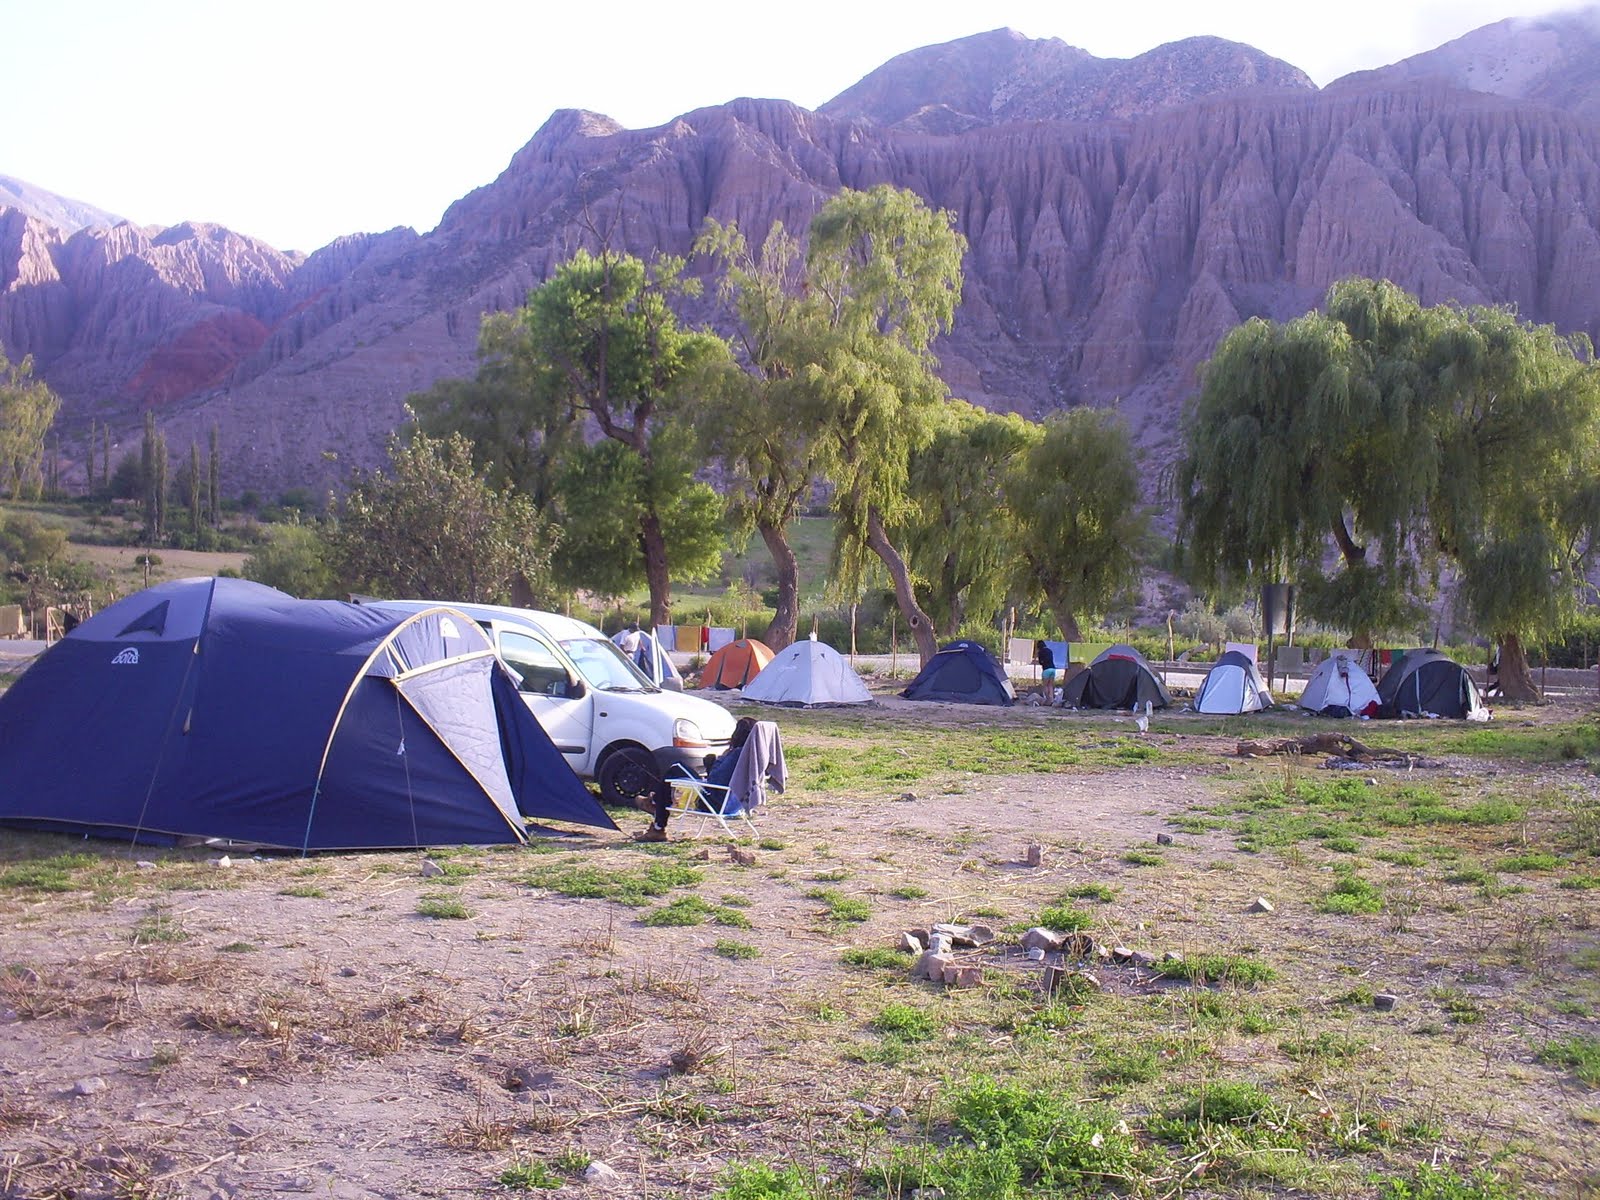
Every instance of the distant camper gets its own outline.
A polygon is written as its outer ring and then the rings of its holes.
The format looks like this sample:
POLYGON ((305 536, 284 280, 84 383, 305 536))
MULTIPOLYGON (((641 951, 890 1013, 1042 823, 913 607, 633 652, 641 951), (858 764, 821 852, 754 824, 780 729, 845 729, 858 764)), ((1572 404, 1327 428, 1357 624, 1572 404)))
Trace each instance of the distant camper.
POLYGON ((1036 640, 1035 645, 1035 662, 1041 669, 1045 704, 1054 703, 1055 682, 1058 677, 1058 666, 1054 652, 1049 643, 1044 640, 1036 640))

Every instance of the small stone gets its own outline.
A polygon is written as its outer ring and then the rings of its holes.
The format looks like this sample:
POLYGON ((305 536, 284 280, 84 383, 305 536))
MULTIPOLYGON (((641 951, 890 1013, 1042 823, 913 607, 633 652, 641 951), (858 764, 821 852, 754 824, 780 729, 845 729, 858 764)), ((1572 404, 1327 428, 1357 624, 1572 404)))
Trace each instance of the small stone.
POLYGON ((1131 955, 1129 961, 1131 966, 1147 969, 1154 966, 1156 960, 1152 954, 1142 951, 1134 951, 1131 955))
POLYGON ((584 1173, 584 1178, 587 1182, 610 1186, 620 1182, 622 1176, 612 1167, 599 1159, 590 1162, 584 1173))
POLYGON ((1248 907, 1246 911, 1250 913, 1271 913, 1275 911, 1275 906, 1268 900, 1264 897, 1258 896, 1248 907))
POLYGON ((424 859, 420 869, 421 878, 435 878, 444 876, 446 872, 438 863, 431 859, 424 859))
POLYGON ((1037 947, 1050 952, 1060 951, 1064 940, 1063 936, 1051 930, 1041 927, 1033 927, 1025 932, 1018 941, 1024 950, 1037 947))
POLYGON ((20 1015, 17 1010, 10 1008, 0 1008, 0 1024, 7 1024, 16 1022, 20 1019, 20 1015))
POLYGON ((918 798, 914 792, 905 792, 899 798, 900 802, 913 803, 917 802, 918 798))
POLYGON ((893 1105, 886 1111, 885 1118, 888 1124, 895 1125, 903 1124, 907 1118, 907 1113, 905 1109, 898 1105, 893 1105))
POLYGON ((913 979, 927 979, 937 982, 943 982, 944 970, 951 962, 950 958, 946 955, 937 954, 931 950, 924 953, 914 968, 912 974, 913 979))
POLYGON ((224 855, 213 861, 213 865, 220 868, 226 868, 232 866, 232 860, 228 855, 224 855))
POLYGON ((1043 845, 1036 843, 1030 843, 1025 847, 1024 856, 1024 864, 1031 868, 1037 868, 1042 866, 1043 858, 1043 845))
POLYGON ((1162 957, 1163 962, 1175 963, 1183 961, 1183 955, 1174 951, 1168 951, 1162 957))
POLYGON ((1392 1011, 1398 1003, 1398 996, 1393 993, 1375 993, 1373 1000, 1373 1005, 1376 1010, 1384 1012, 1392 1011))
POLYGON ((982 967, 978 965, 966 965, 958 968, 953 984, 959 988, 974 988, 982 985, 982 967))
POLYGON ((1030 961, 1039 962, 1044 961, 1046 954, 1045 950, 1039 946, 1033 946, 1026 950, 1027 957, 1030 961))
POLYGON ((255 1131, 246 1126, 240 1122, 235 1121, 229 1123, 227 1127, 227 1132, 234 1137, 243 1138, 248 1138, 254 1136, 255 1131))
POLYGON ((926 948, 925 943, 921 940, 911 931, 905 931, 900 934, 899 948, 903 951, 918 954, 922 953, 926 948))
POLYGON ((882 1115, 882 1111, 879 1107, 863 1101, 859 1101, 856 1105, 857 1110, 864 1116, 872 1120, 876 1120, 882 1115))
POLYGON ((1158 833, 1155 838, 1157 845, 1173 845, 1173 840, 1172 835, 1164 833, 1158 833))
POLYGON ((995 936, 993 930, 988 927, 979 925, 947 924, 934 925, 931 932, 934 938, 947 937, 952 945, 968 947, 978 947, 993 941, 995 936))
POLYGON ((1041 978, 1042 987, 1046 995, 1053 995, 1059 987, 1064 974, 1063 968, 1055 964, 1046 964, 1042 971, 1041 978))
POLYGON ((1374 777, 1369 777, 1365 779, 1366 786, 1377 786, 1378 780, 1374 777))
POLYGON ((1110 948, 1110 957, 1116 963, 1125 965, 1131 962, 1133 958, 1133 952, 1126 947, 1118 945, 1110 948))
POLYGON ((1100 979, 1089 971, 1075 972, 1073 977, 1075 984, 1094 991, 1103 991, 1104 987, 1100 979))
POLYGON ((709 847, 703 847, 698 851, 694 857, 696 861, 705 862, 711 861, 712 855, 709 847))
POLYGON ((747 867, 756 865, 757 856, 755 851, 741 848, 736 846, 729 846, 728 851, 729 860, 735 865, 747 867))
POLYGON ((354 967, 345 966, 340 969, 339 974, 342 977, 349 978, 357 976, 358 972, 354 967))
POLYGON ((79 1079, 73 1085, 71 1090, 73 1095, 84 1096, 93 1095, 106 1090, 109 1086, 102 1077, 91 1076, 79 1079))
POLYGON ((153 869, 158 865, 154 862, 149 860, 138 860, 135 865, 137 869, 146 870, 153 869))

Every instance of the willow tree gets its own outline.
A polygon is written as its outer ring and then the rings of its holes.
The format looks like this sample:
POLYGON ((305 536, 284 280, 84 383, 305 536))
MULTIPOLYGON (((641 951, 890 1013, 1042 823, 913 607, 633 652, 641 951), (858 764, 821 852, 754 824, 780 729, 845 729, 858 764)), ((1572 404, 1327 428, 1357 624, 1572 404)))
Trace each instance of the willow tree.
POLYGON ((907 488, 910 504, 896 535, 906 548, 908 562, 919 581, 918 590, 941 635, 955 637, 970 612, 988 617, 1005 602, 1019 537, 1012 507, 996 481, 1007 476, 1044 434, 1043 428, 1016 415, 992 413, 955 399, 940 413, 929 441, 911 455, 907 488))
POLYGON ((1140 478, 1127 430, 1112 415, 1096 410, 1078 409, 1046 419, 1041 434, 1002 479, 1002 490, 1014 524, 1014 586, 1018 594, 1043 598, 1067 641, 1081 638, 1080 617, 1103 612, 1139 576, 1135 547, 1145 525, 1140 510, 1140 478))
POLYGON ((43 490, 45 440, 60 406, 58 398, 44 382, 33 378, 32 357, 26 357, 19 363, 11 363, 0 350, 0 485, 12 498, 37 497, 43 490))
POLYGON ((817 435, 824 445, 837 520, 835 556, 841 586, 858 586, 868 553, 878 557, 888 574, 901 612, 925 663, 938 651, 930 620, 918 603, 904 553, 887 531, 907 513, 910 458, 932 436, 934 418, 949 393, 935 372, 934 337, 950 328, 960 296, 965 239, 954 229, 954 215, 929 209, 914 193, 882 185, 865 192, 844 190, 820 209, 809 227, 805 281, 824 323, 799 376, 819 405, 817 435))
POLYGON ((1312 615, 1353 630, 1357 644, 1367 645, 1374 630, 1400 628, 1415 621, 1427 560, 1424 515, 1434 476, 1430 386, 1423 360, 1436 318, 1388 282, 1349 280, 1329 290, 1326 313, 1312 313, 1285 323, 1252 318, 1226 336, 1202 371, 1200 392, 1182 421, 1185 450, 1176 475, 1181 504, 1180 547, 1199 579, 1208 586, 1296 579, 1312 615), (1330 544, 1337 551, 1338 571, 1324 572, 1330 544))
POLYGON ((1429 361, 1439 381, 1437 480, 1430 513, 1439 546, 1456 564, 1466 614, 1499 644, 1501 690, 1510 699, 1532 699, 1538 696, 1525 651, 1528 640, 1553 635, 1573 615, 1600 529, 1600 375, 1587 337, 1560 335, 1553 327, 1524 324, 1504 309, 1448 309, 1429 361))
POLYGON ((788 536, 789 527, 802 512, 826 466, 831 440, 821 435, 824 412, 816 377, 803 369, 817 357, 832 328, 826 313, 806 287, 799 244, 776 222, 757 253, 735 226, 709 221, 696 249, 711 259, 719 273, 718 298, 728 307, 736 355, 730 369, 706 375, 700 425, 708 453, 722 464, 730 520, 739 532, 758 531, 774 563, 778 585, 774 615, 762 639, 776 650, 794 642, 799 620, 800 566, 788 536))

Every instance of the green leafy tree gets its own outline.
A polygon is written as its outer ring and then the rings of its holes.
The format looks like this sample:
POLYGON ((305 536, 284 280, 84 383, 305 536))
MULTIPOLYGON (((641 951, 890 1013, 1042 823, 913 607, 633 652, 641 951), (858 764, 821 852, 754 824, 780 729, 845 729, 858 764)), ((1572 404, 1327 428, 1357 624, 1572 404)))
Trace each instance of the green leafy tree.
POLYGON ((206 505, 209 522, 213 528, 220 528, 221 522, 219 427, 215 424, 210 428, 207 463, 206 505))
POLYGON ((818 211, 809 229, 806 268, 807 293, 821 306, 825 336, 815 338, 801 373, 818 399, 829 480, 834 486, 839 583, 858 588, 866 553, 877 556, 890 577, 897 603, 925 663, 938 650, 930 620, 917 603, 912 574, 888 530, 902 524, 911 504, 908 493, 911 456, 932 437, 934 419, 947 397, 932 350, 933 338, 950 327, 960 297, 965 239, 955 230, 953 214, 928 209, 914 193, 883 185, 866 192, 843 190, 818 211))
POLYGON ((931 440, 911 456, 908 478, 909 506, 900 536, 909 564, 920 582, 918 591, 942 636, 955 637, 969 613, 991 616, 1005 601, 1020 538, 1013 507, 996 481, 1010 474, 1043 434, 1041 427, 1013 414, 991 413, 961 401, 951 401, 936 421, 931 440))
POLYGON ((11 363, 0 350, 0 485, 13 498, 38 498, 45 484, 44 465, 45 440, 59 409, 59 400, 44 382, 33 378, 33 361, 27 356, 19 363, 11 363))
POLYGON ((189 523, 189 533, 195 548, 201 548, 203 525, 202 482, 198 444, 192 441, 187 466, 182 482, 187 504, 189 523))
POLYGON ((709 221, 696 249, 713 260, 720 272, 718 295, 731 312, 737 361, 705 375, 700 422, 708 453, 721 463, 731 525, 739 532, 758 531, 775 564, 778 585, 774 614, 762 640, 779 650, 796 640, 799 614, 800 577, 798 561, 787 532, 806 506, 819 476, 826 471, 831 440, 820 435, 825 410, 817 378, 805 371, 832 332, 820 300, 808 294, 799 244, 776 222, 756 254, 736 227, 709 221))
POLYGON ((329 539, 336 576, 353 588, 387 595, 498 603, 509 602, 520 576, 538 599, 548 595, 549 555, 555 536, 527 498, 510 489, 493 489, 474 463, 471 446, 459 434, 442 441, 418 432, 408 444, 397 440, 391 447, 391 473, 361 476, 344 499, 338 523, 329 539))
POLYGON ((1042 431, 1002 480, 1002 490, 1014 524, 1016 540, 1010 554, 1015 567, 1014 586, 1020 595, 1043 597, 1067 641, 1081 639, 1080 617, 1102 612, 1138 578, 1136 546, 1143 533, 1138 467, 1126 429, 1114 416, 1097 410, 1077 409, 1045 420, 1042 431))
POLYGON ((323 533, 317 524, 302 524, 296 520, 268 528, 266 541, 244 560, 242 571, 243 576, 301 598, 340 598, 341 594, 330 562, 331 550, 323 533))

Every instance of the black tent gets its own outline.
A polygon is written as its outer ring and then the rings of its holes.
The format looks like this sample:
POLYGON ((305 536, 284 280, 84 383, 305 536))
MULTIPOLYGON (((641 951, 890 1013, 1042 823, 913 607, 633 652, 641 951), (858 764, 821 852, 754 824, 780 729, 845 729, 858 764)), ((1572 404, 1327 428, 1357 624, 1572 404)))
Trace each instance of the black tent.
POLYGON ((1416 649, 1408 652, 1390 667, 1379 682, 1380 716, 1388 718, 1425 715, 1453 718, 1479 718, 1487 711, 1472 680, 1465 669, 1439 651, 1432 649, 1416 649))
POLYGON ((1154 709, 1170 706, 1171 698, 1163 684, 1140 653, 1129 645, 1119 644, 1110 647, 1095 658, 1089 667, 1067 681, 1062 690, 1062 704, 1067 707, 1112 709, 1142 707, 1148 701, 1154 709))
POLYGON ((954 702, 1010 706, 1015 702, 1015 691, 1001 666, 986 648, 974 642, 957 641, 942 648, 901 693, 905 699, 954 702))

